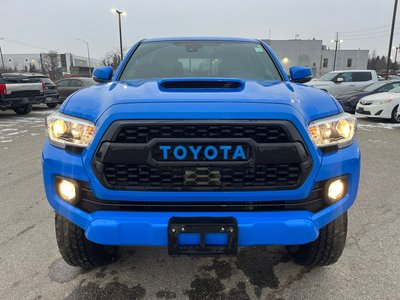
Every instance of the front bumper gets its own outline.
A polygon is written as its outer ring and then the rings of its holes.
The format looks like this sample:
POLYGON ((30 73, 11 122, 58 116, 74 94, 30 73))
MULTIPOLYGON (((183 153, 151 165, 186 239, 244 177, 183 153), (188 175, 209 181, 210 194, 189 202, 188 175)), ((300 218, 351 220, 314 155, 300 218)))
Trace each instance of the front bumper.
POLYGON ((315 240, 318 236, 320 228, 331 222, 347 210, 355 200, 358 187, 360 167, 360 154, 357 142, 334 153, 321 155, 320 159, 314 168, 306 182, 296 190, 274 191, 213 192, 153 192, 115 191, 104 189, 100 189, 93 175, 88 175, 88 171, 84 166, 84 160, 80 154, 73 154, 52 146, 46 141, 43 152, 43 173, 46 194, 49 202, 56 211, 85 230, 86 237, 93 242, 110 245, 142 245, 167 246, 167 232, 168 222, 171 217, 195 217, 199 216, 216 217, 234 217, 237 221, 239 232, 239 246, 254 245, 286 245, 303 244, 315 240), (293 200, 305 199, 311 192, 316 182, 339 176, 348 174, 348 186, 347 193, 342 200, 322 210, 315 213, 303 210, 295 211, 241 212, 142 212, 100 211, 88 213, 61 200, 55 190, 55 176, 59 175, 88 182, 96 196, 104 200, 111 200, 172 201, 225 201, 254 201, 293 200))
POLYGON ((392 112, 394 108, 392 104, 392 103, 383 104, 375 105, 374 104, 368 105, 364 105, 360 103, 359 102, 356 109, 356 113, 357 115, 372 118, 378 118, 391 119, 392 115, 392 112))

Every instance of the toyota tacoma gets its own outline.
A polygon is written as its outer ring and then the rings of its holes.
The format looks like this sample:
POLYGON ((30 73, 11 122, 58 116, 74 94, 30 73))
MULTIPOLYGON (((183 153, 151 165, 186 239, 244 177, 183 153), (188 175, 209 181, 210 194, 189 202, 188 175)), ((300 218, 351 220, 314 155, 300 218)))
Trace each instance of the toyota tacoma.
POLYGON ((68 264, 85 268, 94 268, 113 261, 120 246, 165 246, 170 255, 236 255, 240 247, 256 245, 284 245, 297 263, 309 266, 323 266, 336 262, 344 249, 347 230, 347 211, 356 199, 360 170, 360 151, 355 137, 356 123, 354 117, 344 112, 338 102, 328 93, 303 84, 312 78, 311 68, 291 67, 288 76, 269 46, 260 40, 225 38, 171 38, 143 40, 132 47, 114 74, 111 67, 98 67, 92 75, 99 84, 73 94, 63 103, 58 112, 48 117, 46 122, 48 136, 42 153, 44 185, 48 201, 55 211, 55 228, 58 247, 63 258, 68 264))

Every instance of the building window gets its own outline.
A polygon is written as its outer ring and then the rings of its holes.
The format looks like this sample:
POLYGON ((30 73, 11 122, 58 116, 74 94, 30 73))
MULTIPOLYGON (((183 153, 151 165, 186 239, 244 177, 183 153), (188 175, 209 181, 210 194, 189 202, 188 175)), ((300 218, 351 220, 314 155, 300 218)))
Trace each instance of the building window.
POLYGON ((348 58, 347 63, 347 67, 352 67, 352 58, 348 58))
POLYGON ((323 61, 323 67, 326 67, 324 68, 328 67, 328 58, 324 58, 323 61))

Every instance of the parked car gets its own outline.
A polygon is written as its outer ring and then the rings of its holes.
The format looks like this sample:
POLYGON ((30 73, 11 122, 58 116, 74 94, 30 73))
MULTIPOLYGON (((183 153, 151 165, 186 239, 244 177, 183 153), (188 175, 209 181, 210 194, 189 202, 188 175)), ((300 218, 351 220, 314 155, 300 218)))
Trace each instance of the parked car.
POLYGON ((59 95, 59 103, 61 103, 69 96, 73 93, 81 89, 83 89, 91 86, 96 84, 96 83, 92 78, 80 77, 72 77, 70 78, 65 78, 60 80, 55 83, 56 84, 59 95))
POLYGON ((44 85, 44 97, 36 97, 35 100, 34 104, 39 104, 43 103, 45 104, 50 108, 55 108, 59 102, 59 94, 57 90, 57 88, 53 81, 47 76, 42 74, 34 73, 27 73, 23 75, 27 77, 28 78, 36 78, 40 80, 41 80, 44 85))
POLYGON ((333 71, 326 74, 320 78, 312 81, 307 84, 309 85, 328 92, 335 96, 339 96, 343 94, 358 90, 363 88, 370 84, 374 83, 378 81, 376 71, 372 70, 348 70, 344 71, 333 71))
POLYGON ((375 94, 362 98, 357 105, 356 110, 356 114, 361 116, 365 116, 369 118, 389 119, 393 122, 400 123, 400 120, 397 115, 398 110, 400 102, 400 86, 387 92, 375 94))
POLYGON ((0 75, 0 110, 12 109, 15 113, 20 114, 28 114, 32 109, 32 104, 34 104, 37 99, 44 99, 44 84, 40 79, 36 78, 29 78, 23 74, 15 73, 5 73, 0 75))
POLYGON ((394 81, 388 80, 390 81, 380 81, 371 84, 362 89, 352 92, 344 94, 340 96, 336 97, 339 102, 345 111, 351 113, 355 113, 356 107, 360 99, 366 96, 391 90, 396 87, 400 86, 400 81, 394 81))
POLYGON ((303 85, 312 78, 312 69, 299 66, 290 68, 290 79, 268 45, 258 40, 228 38, 145 39, 133 47, 114 75, 112 67, 102 67, 94 69, 93 78, 101 84, 74 93, 60 111, 47 117, 47 136, 42 155, 44 185, 48 201, 56 212, 55 227, 58 247, 63 258, 68 264, 85 268, 95 268, 114 260, 119 245, 166 246, 170 255, 236 255, 240 246, 263 245, 286 245, 295 262, 309 267, 334 264, 339 258, 345 246, 347 230, 347 211, 355 201, 358 188, 360 171, 360 151, 355 136, 356 121, 354 116, 343 112, 335 99, 323 91, 303 85))

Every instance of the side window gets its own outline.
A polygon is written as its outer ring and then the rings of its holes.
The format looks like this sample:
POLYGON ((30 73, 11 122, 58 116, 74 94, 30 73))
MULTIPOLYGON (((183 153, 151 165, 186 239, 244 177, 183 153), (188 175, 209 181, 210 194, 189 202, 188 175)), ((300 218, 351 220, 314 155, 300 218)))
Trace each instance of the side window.
POLYGON ((343 81, 346 82, 352 82, 353 80, 353 73, 351 72, 345 72, 347 73, 342 73, 341 76, 342 79, 343 77, 343 81))
POLYGON ((328 58, 324 58, 323 61, 323 67, 328 67, 328 58))
POLYGON ((75 79, 73 79, 72 81, 71 79, 70 86, 71 87, 77 87, 79 88, 84 86, 83 82, 79 80, 75 79))
POLYGON ((352 67, 352 58, 348 58, 347 61, 347 67, 350 67, 348 68, 352 67))
POLYGON ((68 87, 69 85, 69 80, 61 80, 63 81, 59 81, 57 84, 58 87, 68 87))
POLYGON ((371 72, 354 72, 353 75, 353 81, 356 82, 362 82, 372 80, 372 76, 371 72))

